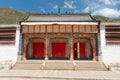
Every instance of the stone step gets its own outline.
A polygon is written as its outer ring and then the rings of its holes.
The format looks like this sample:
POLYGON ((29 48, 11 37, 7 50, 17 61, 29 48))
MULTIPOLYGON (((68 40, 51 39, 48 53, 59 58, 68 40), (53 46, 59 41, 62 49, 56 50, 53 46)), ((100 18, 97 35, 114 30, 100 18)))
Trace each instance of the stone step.
POLYGON ((15 67, 12 69, 19 69, 23 70, 21 69, 26 70, 24 69, 29 70, 35 70, 33 69, 37 70, 35 69, 41 70, 43 68, 38 66, 34 67, 27 67, 29 66, 25 67, 26 66, 22 67, 15 67))
POLYGON ((72 64, 46 64, 46 66, 75 66, 72 64))
POLYGON ((98 62, 99 63, 93 62, 94 63, 90 62, 87 63, 81 62, 78 63, 74 62, 78 65, 79 65, 83 64, 81 65, 86 64, 84 65, 88 64, 87 65, 91 64, 95 65, 93 64, 99 65, 104 63, 98 62))
POLYGON ((75 65, 78 67, 106 67, 103 65, 89 65, 91 66, 87 65, 75 65))
POLYGON ((41 69, 48 70, 86 70, 90 71, 93 70, 94 72, 94 70, 98 71, 96 70, 101 71, 106 71, 107 69, 103 63, 95 61, 60 61, 58 60, 54 61, 56 60, 52 61, 47 60, 49 61, 32 60, 24 60, 26 61, 21 61, 17 62, 15 66, 14 65, 13 69, 19 69, 23 70, 21 69, 26 70, 43 70, 41 69))
POLYGON ((14 68, 18 67, 21 68, 19 67, 24 68, 32 68, 39 67, 43 67, 41 66, 15 66, 14 68))
POLYGON ((109 71, 107 69, 101 68, 75 68, 75 70, 90 70, 90 71, 95 70, 98 71, 96 70, 101 71, 109 71))
POLYGON ((15 66, 42 66, 44 64, 15 64, 15 66))
POLYGON ((47 66, 47 67, 42 68, 45 70, 74 70, 74 67, 51 67, 47 66))
POLYGON ((38 68, 40 67, 36 68, 13 68, 13 70, 42 70, 42 68, 38 68))
POLYGON ((35 61, 37 62, 33 61, 20 61, 16 63, 21 64, 43 64, 43 62, 41 61, 35 61))

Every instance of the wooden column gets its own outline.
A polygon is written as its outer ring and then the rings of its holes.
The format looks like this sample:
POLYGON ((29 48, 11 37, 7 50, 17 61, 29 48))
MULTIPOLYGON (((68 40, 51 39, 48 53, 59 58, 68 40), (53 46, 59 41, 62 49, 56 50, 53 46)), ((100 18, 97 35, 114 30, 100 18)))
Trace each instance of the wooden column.
POLYGON ((91 40, 92 50, 93 56, 93 60, 96 60, 96 50, 95 45, 95 41, 92 37, 91 40))
POLYGON ((48 60, 48 38, 46 38, 45 41, 45 60, 48 60))
POLYGON ((74 60, 73 57, 73 38, 70 38, 70 60, 74 60))
POLYGON ((80 58, 80 49, 79 51, 80 47, 79 42, 77 42, 77 58, 80 58))
POLYGON ((23 60, 26 60, 27 52, 28 39, 24 39, 24 43, 23 54, 23 60))

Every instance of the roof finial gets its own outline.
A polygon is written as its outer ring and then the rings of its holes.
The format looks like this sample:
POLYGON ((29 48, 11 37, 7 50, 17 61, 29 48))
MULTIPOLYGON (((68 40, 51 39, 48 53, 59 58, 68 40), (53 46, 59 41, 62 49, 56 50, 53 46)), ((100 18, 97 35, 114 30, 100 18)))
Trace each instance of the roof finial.
POLYGON ((60 12, 60 8, 58 8, 58 14, 62 13, 60 12))

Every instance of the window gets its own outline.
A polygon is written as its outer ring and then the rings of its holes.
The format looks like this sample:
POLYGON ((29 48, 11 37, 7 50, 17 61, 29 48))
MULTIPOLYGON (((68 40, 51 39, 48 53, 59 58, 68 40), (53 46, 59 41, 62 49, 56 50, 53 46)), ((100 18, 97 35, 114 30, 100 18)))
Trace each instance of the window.
POLYGON ((15 38, 16 28, 14 27, 0 27, 0 44, 14 44, 15 42, 15 38))
POLYGON ((106 26, 106 44, 109 45, 120 45, 120 26, 106 26))

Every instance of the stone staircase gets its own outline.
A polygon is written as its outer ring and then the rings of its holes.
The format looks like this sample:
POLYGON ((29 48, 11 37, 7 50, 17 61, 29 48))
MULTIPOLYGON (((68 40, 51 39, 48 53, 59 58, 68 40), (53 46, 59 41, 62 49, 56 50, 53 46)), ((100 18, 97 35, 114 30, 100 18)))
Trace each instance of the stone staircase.
POLYGON ((85 71, 83 70, 92 71, 107 71, 108 70, 102 62, 92 61, 76 61, 75 64, 76 64, 76 68, 74 69, 79 70, 85 71))
POLYGON ((41 70, 43 65, 43 62, 45 61, 37 60, 25 60, 23 61, 19 61, 14 65, 12 69, 16 69, 19 70, 17 69, 22 70, 41 70))
POLYGON ((73 61, 47 61, 43 69, 46 70, 74 70, 74 66, 72 62, 73 61))
POLYGON ((15 69, 20 70, 73 70, 88 71, 107 71, 107 68, 105 66, 102 62, 94 61, 75 61, 61 60, 50 60, 46 61, 42 60, 26 60, 22 61, 18 61, 12 69, 17 70, 15 69))

